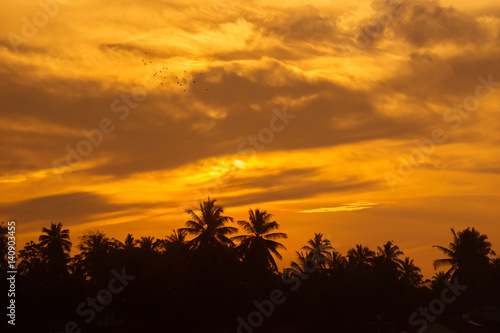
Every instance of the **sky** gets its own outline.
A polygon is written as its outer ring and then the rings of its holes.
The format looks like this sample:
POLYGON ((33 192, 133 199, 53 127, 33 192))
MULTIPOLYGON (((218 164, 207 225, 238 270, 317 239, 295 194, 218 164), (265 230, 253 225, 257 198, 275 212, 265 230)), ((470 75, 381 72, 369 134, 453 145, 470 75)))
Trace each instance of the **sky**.
POLYGON ((288 237, 280 268, 286 267, 314 233, 322 232, 342 254, 359 243, 374 249, 391 240, 416 262, 428 279, 435 273, 432 262, 443 255, 431 245, 447 245, 452 239, 450 228, 461 230, 470 226, 487 235, 498 253, 500 249, 499 203, 500 171, 500 3, 492 0, 464 1, 404 0, 346 1, 143 1, 49 0, 43 1, 3 0, 8 10, 0 12, 0 211, 1 221, 16 220, 18 249, 29 240, 37 240, 42 228, 59 221, 69 230, 74 246, 85 230, 98 230, 123 241, 126 235, 165 237, 189 219, 184 211, 211 196, 236 220, 247 220, 249 208, 269 211, 288 237))

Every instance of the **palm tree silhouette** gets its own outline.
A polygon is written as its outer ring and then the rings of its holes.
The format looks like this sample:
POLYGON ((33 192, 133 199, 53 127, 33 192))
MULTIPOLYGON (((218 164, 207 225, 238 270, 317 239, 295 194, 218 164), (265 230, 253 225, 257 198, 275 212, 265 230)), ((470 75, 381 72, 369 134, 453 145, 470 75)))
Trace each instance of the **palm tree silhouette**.
POLYGON ((285 246, 274 240, 282 238, 287 239, 287 234, 279 232, 272 232, 279 228, 277 221, 271 221, 272 215, 264 211, 249 209, 249 221, 241 220, 236 222, 250 235, 241 235, 233 237, 232 240, 240 241, 238 248, 244 255, 244 262, 251 268, 256 270, 265 269, 277 270, 277 265, 273 256, 281 260, 282 256, 278 251, 278 249, 286 250, 285 246))
POLYGON ((188 247, 186 239, 187 232, 183 230, 173 230, 173 233, 165 238, 162 242, 162 246, 165 251, 165 254, 178 265, 178 264, 183 263, 188 253, 188 247))
POLYGON ((443 252, 448 258, 438 259, 434 261, 434 267, 436 268, 447 265, 452 267, 446 272, 446 276, 450 278, 454 275, 458 274, 470 277, 477 273, 477 269, 483 269, 489 265, 490 261, 489 255, 495 255, 495 252, 491 248, 491 243, 487 240, 487 236, 481 234, 473 228, 468 227, 468 228, 456 233, 454 229, 450 228, 453 235, 453 242, 449 243, 449 248, 437 245, 432 246, 437 248, 443 252))
POLYGON ((129 251, 137 247, 137 245, 139 242, 139 240, 134 239, 133 235, 131 234, 127 234, 127 236, 124 242, 120 244, 120 247, 126 251, 129 251))
POLYGON ((325 267, 327 258, 329 253, 328 251, 333 250, 333 248, 331 245, 331 241, 327 239, 322 239, 323 235, 322 233, 315 233, 315 236, 307 242, 309 244, 301 248, 308 251, 308 255, 314 256, 318 262, 320 267, 325 267))
POLYGON ((447 275, 444 271, 440 271, 435 273, 431 280, 431 286, 433 290, 441 290, 445 280, 448 280, 447 275))
POLYGON ((115 241, 109 238, 102 232, 97 230, 95 231, 87 231, 84 235, 80 237, 80 242, 77 247, 80 251, 81 265, 82 269, 86 272, 88 279, 100 279, 106 270, 103 264, 110 252, 118 246, 115 241))
POLYGON ((389 241, 382 246, 384 247, 377 247, 377 248, 379 252, 377 256, 381 258, 383 263, 386 264, 396 266, 403 262, 397 257, 404 254, 403 251, 401 251, 397 245, 393 245, 393 241, 389 241))
POLYGON ((200 203, 201 216, 199 216, 191 209, 187 209, 186 212, 193 218, 185 223, 187 227, 178 229, 191 235, 196 235, 195 238, 188 242, 189 246, 192 250, 197 250, 201 248, 215 248, 223 245, 234 246, 234 242, 227 236, 236 232, 237 232, 237 228, 226 226, 225 223, 234 221, 232 217, 222 215, 224 212, 222 206, 215 205, 216 199, 211 200, 209 196, 207 201, 200 203))
POLYGON ((327 253, 326 260, 325 265, 326 263, 326 267, 330 269, 334 272, 340 271, 344 269, 345 268, 347 264, 347 260, 340 252, 336 251, 332 251, 327 253))
POLYGON ((359 243, 356 247, 349 250, 347 256, 349 260, 349 265, 353 267, 359 267, 364 266, 371 263, 373 258, 375 254, 375 252, 370 250, 368 247, 364 247, 360 244, 359 243))
POLYGON ((377 247, 378 251, 377 255, 373 258, 372 263, 375 270, 379 273, 383 274, 384 279, 392 278, 390 279, 398 279, 399 275, 399 270, 402 263, 402 260, 397 257, 404 254, 397 245, 393 245, 393 241, 388 241, 381 247, 379 246, 377 247))
POLYGON ((179 229, 177 230, 172 230, 173 232, 172 234, 166 237, 166 242, 169 243, 179 244, 183 244, 185 243, 187 234, 185 230, 181 230, 179 229))
POLYGON ((115 247, 115 243, 110 239, 102 232, 97 230, 95 231, 89 231, 80 237, 81 241, 77 246, 81 253, 83 260, 87 260, 96 257, 101 257, 107 254, 115 247))
POLYGON ((161 243, 160 239, 155 241, 155 238, 151 236, 146 236, 148 237, 141 237, 140 241, 139 242, 139 246, 141 250, 150 251, 155 251, 160 247, 161 243))
POLYGON ((66 273, 66 264, 69 257, 69 253, 71 250, 72 243, 70 240, 69 229, 63 229, 61 223, 51 223, 50 229, 43 227, 42 230, 43 234, 39 236, 39 245, 44 256, 44 260, 49 268, 54 274, 59 275, 66 273))
POLYGON ((292 269, 287 271, 286 274, 291 275, 301 275, 314 272, 318 267, 318 263, 315 257, 311 256, 306 253, 296 251, 297 256, 298 260, 297 262, 293 261, 291 263, 291 267, 292 269))
POLYGON ((8 231, 7 227, 3 225, 4 223, 3 221, 0 225, 0 270, 5 269, 3 270, 7 270, 7 255, 8 253, 7 248, 8 250, 7 244, 8 244, 6 236, 8 231))
POLYGON ((419 287, 421 285, 423 276, 420 268, 414 265, 414 260, 409 258, 410 257, 405 257, 404 261, 401 261, 399 267, 400 279, 406 282, 415 287, 419 287))

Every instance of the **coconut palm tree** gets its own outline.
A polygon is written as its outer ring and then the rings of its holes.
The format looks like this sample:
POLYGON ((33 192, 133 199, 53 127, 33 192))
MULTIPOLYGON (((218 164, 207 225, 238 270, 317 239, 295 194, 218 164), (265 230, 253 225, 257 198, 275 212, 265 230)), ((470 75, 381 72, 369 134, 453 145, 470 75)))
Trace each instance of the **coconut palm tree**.
POLYGON ((301 275, 309 273, 312 273, 317 270, 318 266, 317 260, 312 256, 305 253, 296 251, 297 257, 298 258, 297 262, 293 261, 291 263, 291 269, 286 271, 287 275, 301 275))
POLYGON ((97 231, 87 231, 84 235, 80 237, 81 241, 77 248, 81 251, 81 255, 83 260, 88 260, 90 259, 104 256, 110 252, 115 246, 114 241, 106 236, 103 232, 97 231))
POLYGON ((314 256, 318 261, 320 267, 325 267, 326 262, 329 252, 327 252, 334 249, 331 245, 331 241, 327 239, 323 239, 323 233, 315 233, 314 237, 308 241, 308 245, 302 247, 302 249, 308 251, 308 255, 314 256))
POLYGON ((375 271, 381 274, 386 279, 390 278, 395 280, 399 278, 399 268, 403 261, 397 257, 404 254, 397 245, 393 245, 393 241, 388 241, 381 247, 377 247, 378 251, 377 255, 373 259, 372 263, 375 271))
POLYGON ((178 243, 183 244, 186 242, 186 238, 187 234, 186 231, 178 229, 179 230, 172 230, 173 232, 171 235, 167 236, 166 237, 166 242, 169 243, 173 243, 177 244, 178 243))
POLYGON ((120 247, 124 250, 127 251, 133 250, 132 249, 136 248, 139 243, 139 240, 134 239, 134 238, 132 234, 127 234, 127 236, 124 242, 122 242, 120 247))
POLYGON ((446 272, 446 276, 449 278, 456 274, 462 275, 464 277, 470 278, 477 274, 479 270, 483 270, 490 265, 490 255, 495 255, 495 253, 491 248, 491 243, 487 241, 488 237, 475 229, 469 227, 457 233, 452 227, 453 241, 449 244, 449 248, 437 245, 432 246, 443 252, 449 258, 438 259, 434 261, 434 268, 450 265, 450 269, 446 272))
POLYGON ((249 209, 249 221, 241 220, 237 222, 250 235, 239 235, 231 239, 240 242, 238 248, 243 254, 245 263, 251 268, 257 270, 266 269, 277 270, 277 265, 273 256, 281 260, 282 256, 278 251, 278 249, 286 250, 285 246, 274 240, 282 238, 286 240, 287 236, 285 233, 273 232, 279 228, 277 221, 271 221, 272 215, 264 211, 249 209))
POLYGON ((50 229, 43 227, 42 230, 43 234, 39 236, 39 246, 41 247, 44 258, 42 259, 47 265, 50 271, 51 271, 56 275, 60 275, 66 273, 66 264, 69 257, 69 253, 71 250, 72 243, 70 240, 69 229, 63 229, 61 223, 51 223, 50 229))
POLYGON ((410 257, 405 257, 405 260, 400 263, 399 267, 400 279, 410 284, 411 286, 418 287, 422 284, 422 280, 423 276, 420 268, 414 265, 414 260, 409 258, 410 257))
POLYGON ((3 226, 4 222, 3 221, 0 225, 0 270, 5 269, 3 270, 7 270, 7 260, 8 248, 7 243, 8 245, 7 238, 7 234, 8 230, 6 226, 3 226))
POLYGON ((327 253, 326 260, 326 267, 334 272, 337 272, 343 270, 347 265, 347 260, 340 252, 334 251, 332 251, 327 253))
POLYGON ((164 241, 162 243, 165 250, 166 251, 172 251, 176 253, 179 253, 184 252, 187 247, 187 242, 186 240, 187 232, 183 230, 177 229, 179 230, 171 230, 174 232, 170 235, 166 237, 164 241))
POLYGON ((375 254, 375 252, 370 250, 369 248, 365 246, 365 247, 360 244, 359 243, 356 247, 349 250, 347 256, 349 260, 349 265, 353 267, 359 267, 367 265, 371 263, 375 254))
POLYGON ((103 277, 110 269, 104 264, 110 253, 115 249, 117 245, 114 239, 109 239, 103 232, 97 231, 87 231, 84 235, 80 237, 80 242, 77 247, 81 251, 80 255, 81 263, 80 265, 86 273, 88 279, 98 279, 103 277))
POLYGON ((139 246, 141 250, 154 252, 155 251, 159 248, 161 244, 161 240, 156 240, 155 242, 155 238, 150 236, 146 236, 148 237, 141 237, 140 241, 139 242, 139 246))
POLYGON ((21 274, 26 275, 30 274, 37 275, 46 269, 43 264, 43 259, 44 255, 40 245, 32 241, 28 242, 30 243, 26 243, 23 249, 19 251, 19 262, 17 267, 21 274))
POLYGON ((444 281, 448 280, 447 275, 444 271, 440 271, 435 273, 431 280, 431 288, 434 290, 442 290, 443 284, 444 286, 444 281))
POLYGON ((401 251, 397 245, 393 245, 393 241, 389 241, 386 243, 381 247, 377 247, 378 251, 378 257, 382 259, 382 263, 387 264, 393 266, 398 266, 398 265, 403 262, 398 258, 399 256, 405 254, 401 251))
POLYGON ((189 252, 188 244, 186 240, 187 232, 182 230, 173 230, 172 234, 166 237, 162 242, 162 246, 164 250, 166 257, 173 261, 174 265, 180 266, 180 264, 185 264, 185 260, 189 252))
POLYGON ((187 209, 186 212, 190 215, 192 219, 187 221, 185 228, 181 228, 178 230, 197 237, 188 242, 189 246, 192 250, 198 250, 201 248, 216 248, 222 246, 234 246, 233 242, 228 236, 233 233, 237 232, 237 228, 226 226, 226 223, 234 221, 232 217, 222 215, 224 212, 222 207, 215 204, 216 200, 211 200, 209 196, 207 201, 200 203, 201 214, 197 215, 192 209, 187 209))

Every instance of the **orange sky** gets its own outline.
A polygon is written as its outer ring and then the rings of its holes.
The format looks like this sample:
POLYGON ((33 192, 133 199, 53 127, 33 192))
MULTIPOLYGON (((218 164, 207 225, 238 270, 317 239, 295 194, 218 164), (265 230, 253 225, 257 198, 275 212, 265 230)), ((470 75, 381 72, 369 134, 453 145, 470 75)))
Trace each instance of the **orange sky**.
POLYGON ((3 220, 17 220, 19 244, 38 237, 41 228, 57 221, 70 228, 74 245, 86 229, 99 229, 122 241, 126 235, 163 237, 186 222, 182 210, 211 195, 236 219, 246 219, 248 208, 262 208, 273 214, 289 237, 281 268, 295 258, 293 253, 317 232, 323 232, 342 254, 359 242, 374 249, 392 239, 421 267, 427 278, 433 275, 432 260, 442 255, 430 246, 451 242, 450 227, 458 230, 471 226, 488 235, 494 249, 500 252, 499 200, 500 60, 500 5, 495 1, 396 1, 189 1, 135 1, 49 0, 45 1, 9 1, 8 10, 0 13, 0 87, 1 113, 0 212, 3 220), (79 163, 67 164, 68 148, 78 154, 79 163))

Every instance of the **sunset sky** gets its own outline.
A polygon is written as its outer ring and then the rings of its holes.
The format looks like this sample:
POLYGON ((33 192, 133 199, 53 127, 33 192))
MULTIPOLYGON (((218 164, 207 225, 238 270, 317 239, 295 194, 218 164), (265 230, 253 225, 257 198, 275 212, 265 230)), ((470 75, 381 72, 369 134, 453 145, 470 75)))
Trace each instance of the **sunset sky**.
POLYGON ((0 16, 0 143, 0 209, 1 221, 16 220, 18 249, 28 241, 37 239, 42 227, 58 222, 69 228, 74 246, 85 230, 96 229, 123 241, 127 233, 162 238, 184 225, 188 215, 182 213, 210 195, 236 220, 248 219, 248 208, 266 209, 290 237, 282 243, 288 248, 280 267, 287 266, 314 232, 322 232, 342 254, 359 243, 374 249, 391 239, 423 269, 426 279, 434 274, 432 261, 443 256, 432 245, 447 245, 452 239, 450 228, 474 227, 489 237, 495 251, 500 252, 500 116, 500 2, 492 0, 458 1, 330 1, 143 1, 49 0, 45 1, 7 0, 0 16))

